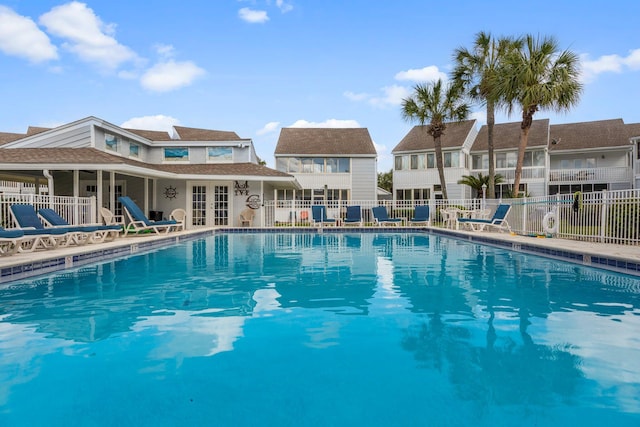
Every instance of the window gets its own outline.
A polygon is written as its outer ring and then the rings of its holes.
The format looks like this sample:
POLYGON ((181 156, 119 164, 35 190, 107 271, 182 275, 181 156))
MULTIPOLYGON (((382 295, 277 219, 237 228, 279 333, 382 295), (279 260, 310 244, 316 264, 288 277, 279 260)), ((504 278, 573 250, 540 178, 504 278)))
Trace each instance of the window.
POLYGON ((395 159, 395 170, 402 170, 402 156, 396 156, 395 159))
POLYGON ((118 152, 119 141, 118 137, 110 134, 105 134, 105 146, 106 150, 118 152))
POLYGON ((480 169, 488 169, 489 165, 488 166, 489 161, 488 156, 487 154, 484 154, 480 155, 473 155, 472 158, 472 168, 477 170, 480 169))
POLYGON ((416 155, 411 155, 410 160, 410 166, 412 170, 414 170, 418 169, 418 156, 416 155))
POLYGON ((427 168, 434 168, 436 167, 435 160, 435 154, 433 153, 429 153, 426 155, 427 161, 427 168))
POLYGON ((296 158, 290 158, 288 164, 289 169, 288 171, 293 173, 297 173, 302 172, 301 162, 300 159, 296 158))
POLYGON ((288 167, 288 163, 289 159, 285 158, 276 158, 276 170, 283 172, 287 172, 289 171, 288 167))
POLYGON ((178 147, 174 148, 164 148, 164 160, 170 162, 174 162, 189 161, 189 149, 185 147, 178 147))
POLYGON ((570 168, 570 164, 569 160, 563 159, 562 161, 561 159, 560 165, 561 169, 568 169, 570 168))
POLYGON ((129 145, 129 156, 132 157, 139 157, 139 145, 131 143, 129 145))
POLYGON ((302 158, 301 161, 302 168, 301 172, 306 173, 311 173, 313 170, 313 159, 309 158, 302 158))
POLYGON ((448 153, 443 153, 443 155, 444 167, 455 168, 459 167, 459 154, 456 152, 446 152, 448 153))
POLYGON ((324 158, 314 158, 313 161, 313 172, 316 173, 324 173, 324 158))
POLYGON ((585 160, 586 165, 585 163, 586 168, 596 168, 596 159, 594 158, 588 158, 586 159, 585 160))
POLYGON ((232 147, 207 147, 207 161, 215 163, 220 162, 232 162, 232 147))

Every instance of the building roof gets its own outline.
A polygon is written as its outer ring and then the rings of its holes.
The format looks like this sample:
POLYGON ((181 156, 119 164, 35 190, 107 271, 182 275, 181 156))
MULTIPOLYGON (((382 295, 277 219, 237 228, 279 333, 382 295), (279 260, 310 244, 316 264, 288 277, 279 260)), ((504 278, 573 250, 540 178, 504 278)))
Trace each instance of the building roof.
MULTIPOLYGON (((515 149, 519 147, 521 128, 521 122, 512 122, 508 123, 494 124, 494 150, 515 149)), ((529 133, 527 147, 534 147, 547 146, 549 139, 549 119, 533 120, 529 133)), ((487 146, 488 134, 487 125, 483 125, 480 130, 470 151, 487 151, 487 146)))
POLYGON ((39 127, 33 126, 29 126, 27 130, 27 132, 26 136, 29 136, 44 132, 52 129, 53 128, 39 127))
POLYGON ((598 121, 552 125, 550 127, 550 138, 549 151, 557 151, 598 148, 629 146, 630 142, 629 130, 624 124, 622 119, 614 119, 598 121))
POLYGON ((189 141, 237 141, 241 139, 235 132, 194 128, 175 126, 173 126, 180 140, 189 141))
POLYGON ((169 133, 164 131, 144 130, 138 129, 122 128, 128 131, 137 135, 153 141, 171 141, 172 139, 169 133))
MULTIPOLYGON (((418 151, 431 150, 435 148, 434 139, 428 132, 428 125, 419 125, 413 127, 401 141, 396 146, 391 153, 399 152, 418 151)), ((446 128, 440 140, 443 148, 457 148, 462 146, 475 125, 475 120, 468 120, 460 122, 451 122, 446 124, 446 128)))
POLYGON ((335 156, 368 155, 375 156, 377 153, 367 128, 282 128, 278 140, 275 150, 275 155, 310 155, 335 156))
POLYGON ((123 165, 176 174, 203 175, 237 175, 292 178, 290 174, 284 173, 255 163, 191 164, 151 164, 112 154, 93 148, 16 148, 0 150, 0 164, 29 165, 33 166, 62 164, 67 165, 76 165, 86 168, 90 165, 108 165, 112 167, 123 165))
POLYGON ((640 137, 640 123, 636 123, 632 124, 628 124, 626 125, 628 132, 629 138, 636 137, 640 137))
POLYGON ((6 143, 12 142, 19 139, 23 138, 27 135, 18 133, 12 133, 0 132, 0 145, 2 145, 6 143))

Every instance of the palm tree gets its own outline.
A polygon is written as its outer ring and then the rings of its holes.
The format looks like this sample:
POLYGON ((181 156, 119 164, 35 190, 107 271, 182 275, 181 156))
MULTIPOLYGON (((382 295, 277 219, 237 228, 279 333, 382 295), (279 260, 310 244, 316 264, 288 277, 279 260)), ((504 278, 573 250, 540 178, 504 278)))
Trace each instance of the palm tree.
POLYGON ((471 98, 486 105, 486 117, 488 138, 487 142, 489 163, 488 167, 487 198, 495 199, 495 166, 493 132, 495 121, 495 110, 502 102, 496 89, 497 78, 500 74, 500 67, 506 55, 512 50, 520 48, 520 42, 511 38, 504 38, 497 40, 491 37, 490 33, 480 32, 476 35, 474 45, 471 50, 462 47, 454 50, 454 60, 456 64, 452 74, 454 80, 464 85, 471 98))
POLYGON ((419 84, 414 87, 414 95, 402 100, 402 115, 404 119, 411 122, 416 121, 422 126, 426 126, 427 133, 432 136, 434 140, 436 163, 439 175, 443 198, 448 199, 447 195, 442 152, 441 137, 446 131, 446 121, 452 121, 459 122, 465 120, 468 116, 470 108, 464 99, 464 89, 462 85, 453 83, 445 84, 440 80, 426 84, 419 84))
POLYGON ((526 35, 522 41, 523 45, 520 49, 510 52, 505 58, 500 78, 496 82, 499 95, 504 98, 507 111, 509 115, 513 112, 514 108, 519 108, 522 113, 520 140, 513 187, 513 195, 518 194, 528 136, 532 123, 534 114, 540 110, 552 110, 558 112, 567 111, 578 103, 582 89, 582 85, 579 81, 580 69, 579 59, 576 54, 568 50, 560 52, 556 41, 553 37, 536 38, 532 35, 526 35))
MULTIPOLYGON (((468 175, 463 175, 457 183, 469 186, 476 192, 476 196, 481 196, 483 189, 483 184, 489 191, 489 185, 490 179, 489 175, 484 175, 479 172, 478 176, 468 175)), ((494 177, 494 184, 499 184, 505 181, 504 180, 503 176, 497 173, 494 177)), ((495 191, 492 192, 495 194, 495 191)))

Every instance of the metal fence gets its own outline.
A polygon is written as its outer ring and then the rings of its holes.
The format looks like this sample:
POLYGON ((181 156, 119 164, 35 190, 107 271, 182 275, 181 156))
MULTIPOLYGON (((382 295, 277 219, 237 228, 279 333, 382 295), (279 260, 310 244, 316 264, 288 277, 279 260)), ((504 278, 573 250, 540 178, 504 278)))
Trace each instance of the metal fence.
MULTIPOLYGON (((631 245, 640 245, 640 190, 619 190, 512 199, 463 199, 400 201, 373 201, 369 200, 349 201, 326 201, 328 218, 344 218, 346 214, 346 206, 361 205, 364 226, 374 226, 371 208, 377 206, 386 206, 390 217, 403 218, 408 219, 412 217, 416 205, 429 205, 432 227, 452 227, 452 222, 446 220, 444 213, 452 208, 465 212, 484 211, 484 217, 490 218, 497 205, 501 203, 511 204, 511 210, 506 218, 513 233, 528 235, 543 235, 575 240, 631 245)), ((311 225, 311 206, 315 204, 325 204, 321 201, 290 201, 265 202, 265 225, 269 227, 284 227, 307 226, 311 225)))
POLYGON ((41 208, 52 208, 72 225, 96 223, 96 201, 95 197, 52 196, 47 195, 25 194, 12 194, 0 193, 0 226, 7 228, 13 228, 17 226, 10 212, 10 206, 14 204, 26 204, 33 205, 36 211, 41 208))

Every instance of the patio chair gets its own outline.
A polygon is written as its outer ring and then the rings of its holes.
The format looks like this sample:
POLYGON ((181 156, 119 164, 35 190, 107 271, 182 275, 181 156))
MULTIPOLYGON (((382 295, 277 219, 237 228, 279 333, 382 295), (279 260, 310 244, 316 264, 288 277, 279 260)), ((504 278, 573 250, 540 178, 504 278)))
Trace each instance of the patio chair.
POLYGON ((30 252, 39 249, 53 249, 59 247, 66 247, 72 243, 81 244, 88 242, 88 234, 79 230, 74 227, 45 227, 41 221, 32 205, 20 204, 15 204, 10 206, 10 211, 13 218, 14 222, 25 235, 30 236, 35 236, 28 244, 24 244, 18 249, 22 252, 30 252))
POLYGON ((123 228, 125 224, 124 215, 116 215, 107 208, 105 207, 100 207, 100 214, 106 226, 107 225, 121 225, 123 228))
POLYGON ((141 232, 152 231, 157 234, 163 233, 167 234, 171 231, 179 228, 179 223, 175 220, 165 220, 153 221, 149 219, 132 199, 127 196, 121 196, 118 199, 122 205, 127 215, 129 221, 124 230, 124 234, 125 236, 130 233, 136 234, 141 232))
POLYGON ((312 208, 312 225, 317 226, 332 225, 336 225, 337 223, 336 219, 327 218, 326 209, 325 205, 313 205, 312 208))
POLYGON ((343 221, 343 225, 348 226, 362 226, 363 224, 362 216, 361 207, 357 205, 353 206, 348 206, 346 209, 346 216, 343 221))
POLYGON ((241 211, 241 212, 239 216, 240 224, 241 227, 251 227, 253 223, 253 220, 255 216, 255 211, 252 209, 248 207, 241 211))
POLYGON ((486 227, 492 227, 502 231, 506 230, 511 231, 510 227, 506 219, 507 214, 508 214, 512 205, 506 204, 499 204, 491 219, 471 218, 458 218, 457 220, 458 224, 468 225, 473 231, 482 231, 486 227))
POLYGON ((179 229, 184 230, 186 227, 187 214, 185 210, 180 208, 175 208, 170 214, 169 218, 170 220, 174 220, 177 222, 178 226, 179 229))
POLYGON ((70 224, 54 210, 49 208, 43 208, 38 210, 38 214, 46 224, 47 224, 51 227, 73 227, 88 234, 89 242, 94 243, 99 243, 104 242, 108 237, 112 240, 117 238, 122 230, 122 225, 105 225, 97 224, 79 225, 73 226, 70 224))
POLYGON ((403 219, 399 218, 390 218, 388 215, 387 210, 385 206, 379 206, 371 208, 374 218, 374 222, 379 226, 387 225, 398 226, 402 224, 403 219))
POLYGON ((423 224, 430 227, 430 209, 428 205, 416 205, 414 212, 414 216, 408 220, 409 225, 416 225, 423 224))

